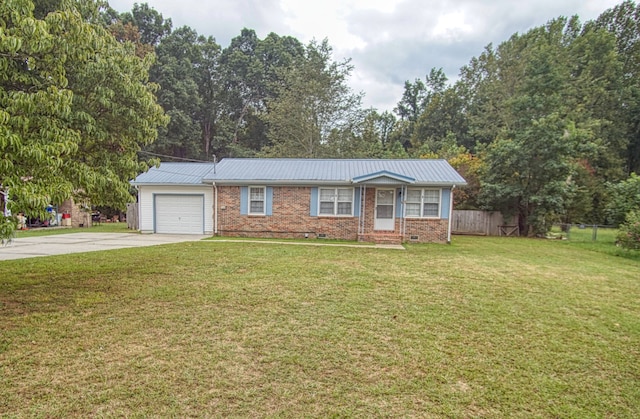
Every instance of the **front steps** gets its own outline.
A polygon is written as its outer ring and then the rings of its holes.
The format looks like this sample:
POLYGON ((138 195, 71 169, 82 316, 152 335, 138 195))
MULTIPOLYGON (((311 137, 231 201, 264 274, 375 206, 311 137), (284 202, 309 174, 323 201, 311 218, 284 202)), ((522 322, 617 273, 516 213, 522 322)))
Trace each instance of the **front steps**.
POLYGON ((378 244, 402 245, 402 235, 394 232, 378 232, 372 233, 362 234, 358 236, 358 241, 365 242, 370 242, 378 244))

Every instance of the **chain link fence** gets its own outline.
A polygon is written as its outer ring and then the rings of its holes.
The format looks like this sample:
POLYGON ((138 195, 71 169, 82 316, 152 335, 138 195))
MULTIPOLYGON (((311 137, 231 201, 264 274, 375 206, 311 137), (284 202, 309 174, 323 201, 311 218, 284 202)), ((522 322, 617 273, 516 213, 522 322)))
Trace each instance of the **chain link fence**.
POLYGON ((592 224, 555 224, 551 231, 552 235, 560 239, 564 239, 577 242, 606 242, 615 243, 618 229, 612 226, 592 224))

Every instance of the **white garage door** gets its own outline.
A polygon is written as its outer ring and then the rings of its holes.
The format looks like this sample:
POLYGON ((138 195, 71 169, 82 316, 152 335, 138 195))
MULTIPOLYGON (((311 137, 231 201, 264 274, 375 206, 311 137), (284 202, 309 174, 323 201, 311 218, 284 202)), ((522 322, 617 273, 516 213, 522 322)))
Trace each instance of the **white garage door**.
POLYGON ((155 233, 183 234, 204 234, 204 196, 200 195, 155 195, 155 233))

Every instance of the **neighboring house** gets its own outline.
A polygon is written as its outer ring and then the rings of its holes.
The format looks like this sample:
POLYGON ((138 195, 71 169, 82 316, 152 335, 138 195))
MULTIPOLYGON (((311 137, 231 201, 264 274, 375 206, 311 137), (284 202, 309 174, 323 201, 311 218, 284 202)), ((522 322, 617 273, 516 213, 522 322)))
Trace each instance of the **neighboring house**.
POLYGON ((465 181, 445 160, 303 159, 237 159, 227 158, 218 163, 164 163, 139 176, 131 183, 138 188, 140 227, 141 232, 209 234, 236 237, 301 238, 323 238, 393 243, 408 242, 449 242, 451 237, 452 192, 455 187, 465 185, 465 181))

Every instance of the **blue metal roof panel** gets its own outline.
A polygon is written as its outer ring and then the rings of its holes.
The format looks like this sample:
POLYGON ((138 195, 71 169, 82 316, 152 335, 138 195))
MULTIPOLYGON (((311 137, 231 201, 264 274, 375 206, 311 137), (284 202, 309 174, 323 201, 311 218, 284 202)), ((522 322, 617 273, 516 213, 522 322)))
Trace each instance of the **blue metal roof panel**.
POLYGON ((172 184, 195 185, 202 184, 203 179, 214 167, 214 163, 198 163, 188 162, 184 163, 162 162, 160 167, 151 167, 149 171, 141 174, 134 180, 131 183, 135 185, 156 184, 172 184))
POLYGON ((463 185, 467 182, 444 160, 436 160, 418 159, 414 160, 368 159, 240 159, 226 158, 217 164, 215 172, 210 170, 203 180, 211 182, 284 182, 288 181, 297 182, 351 182, 355 178, 367 176, 381 172, 389 172, 415 179, 417 184, 450 184, 463 185))

